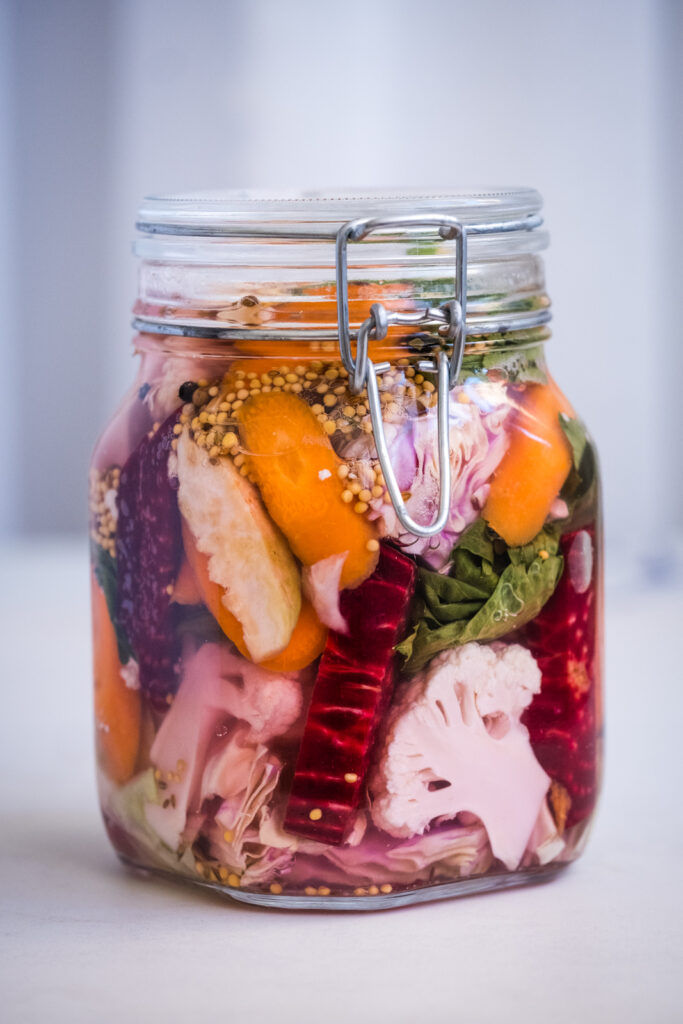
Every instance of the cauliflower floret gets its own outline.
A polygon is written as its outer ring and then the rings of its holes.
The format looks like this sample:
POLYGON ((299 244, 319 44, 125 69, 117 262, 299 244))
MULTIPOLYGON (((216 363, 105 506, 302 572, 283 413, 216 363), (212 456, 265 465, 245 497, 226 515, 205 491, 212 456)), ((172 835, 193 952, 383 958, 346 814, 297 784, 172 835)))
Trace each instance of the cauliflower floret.
POLYGON ((372 816, 376 825, 396 838, 423 834, 431 823, 447 821, 465 812, 476 816, 486 828, 493 854, 512 870, 519 865, 541 809, 550 780, 534 756, 526 729, 520 722, 521 713, 540 689, 541 673, 530 652, 518 645, 470 643, 437 656, 408 686, 388 719, 383 746, 371 783, 372 816))
POLYGON ((226 711, 249 724, 251 740, 264 743, 276 736, 287 732, 301 714, 302 706, 302 693, 300 683, 291 675, 273 673, 230 653, 223 648, 220 659, 220 674, 223 680, 231 685, 224 688, 222 704, 226 711))
POLYGON ((300 683, 294 677, 270 673, 230 653, 225 645, 208 643, 187 659, 181 685, 152 745, 150 759, 165 781, 164 802, 146 804, 146 818, 161 839, 174 850, 178 847, 186 829, 190 809, 199 809, 207 798, 216 796, 248 805, 247 821, 252 820, 258 809, 252 797, 256 791, 262 804, 272 792, 281 768, 279 760, 262 746, 265 740, 287 732, 301 714, 303 700, 300 683), (273 783, 266 792, 258 783, 261 776, 268 777, 273 783))

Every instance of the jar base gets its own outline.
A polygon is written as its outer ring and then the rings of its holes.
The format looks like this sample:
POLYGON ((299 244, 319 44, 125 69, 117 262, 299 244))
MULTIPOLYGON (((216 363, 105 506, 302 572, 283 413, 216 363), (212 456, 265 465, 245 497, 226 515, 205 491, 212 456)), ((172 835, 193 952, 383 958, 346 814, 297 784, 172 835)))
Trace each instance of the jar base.
POLYGON ((224 897, 254 906, 277 909, 311 911, 373 911, 454 898, 521 886, 538 884, 550 881, 565 868, 569 866, 569 862, 554 863, 513 872, 493 873, 384 894, 370 895, 313 895, 248 891, 175 874, 137 862, 117 851, 117 856, 126 867, 146 876, 153 875, 164 879, 210 890, 224 897))

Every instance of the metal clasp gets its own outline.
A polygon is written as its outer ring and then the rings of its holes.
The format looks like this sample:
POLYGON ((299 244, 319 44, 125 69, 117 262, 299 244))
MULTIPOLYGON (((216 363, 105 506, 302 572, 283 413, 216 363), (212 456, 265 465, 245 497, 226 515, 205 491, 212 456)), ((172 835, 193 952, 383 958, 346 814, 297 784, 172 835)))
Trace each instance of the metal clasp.
POLYGON ((356 220, 345 224, 338 233, 336 243, 337 295, 340 357, 350 376, 352 390, 357 393, 367 386, 368 401, 378 457, 392 503, 400 523, 409 533, 422 537, 429 537, 442 532, 448 520, 451 488, 449 402, 449 390, 457 381, 461 366, 466 336, 467 230, 456 218, 438 215, 430 215, 356 220), (440 487, 438 512, 434 521, 427 525, 418 524, 409 515, 394 473, 384 431, 377 376, 391 368, 389 363, 374 364, 368 357, 369 337, 383 339, 392 323, 415 327, 437 326, 451 343, 451 352, 439 351, 436 360, 423 360, 418 363, 420 370, 438 374, 437 419, 440 487), (455 239, 454 299, 437 308, 424 310, 414 314, 389 313, 381 303, 372 304, 370 315, 358 329, 355 360, 352 352, 349 320, 347 247, 349 240, 360 241, 374 231, 394 227, 436 227, 443 239, 455 239))
MULTIPOLYGON (((528 215, 524 219, 463 225, 456 217, 432 214, 359 219, 345 223, 336 234, 336 268, 338 335, 341 359, 350 376, 351 388, 357 393, 367 386, 369 405, 379 460, 399 523, 409 532, 420 537, 431 537, 444 529, 449 513, 451 481, 449 423, 449 392, 458 380, 467 337, 467 235, 491 234, 533 230, 543 222, 539 215, 528 215), (440 487, 438 514, 434 522, 426 526, 418 524, 409 516, 394 474, 384 431, 377 378, 391 367, 389 363, 373 364, 368 355, 370 336, 380 340, 385 337, 390 325, 403 325, 416 328, 435 327, 451 344, 450 355, 441 349, 435 360, 423 360, 418 363, 420 370, 438 374, 438 401, 437 408, 440 487), (372 305, 370 315, 358 329, 355 360, 352 352, 349 319, 347 250, 349 241, 361 241, 372 233, 382 229, 431 227, 437 229, 442 239, 455 239, 454 298, 437 307, 410 313, 388 312, 380 302, 372 305)), ((545 322, 548 313, 542 311, 531 324, 545 322)))
POLYGON ((430 215, 405 215, 386 218, 359 219, 346 223, 338 232, 336 238, 336 279, 338 326, 340 353, 343 364, 351 375, 356 390, 361 390, 365 380, 367 337, 371 329, 375 329, 375 337, 383 339, 390 325, 401 325, 417 327, 438 326, 453 344, 450 360, 449 378, 451 386, 455 385, 459 369, 457 352, 463 348, 466 333, 467 269, 467 229, 457 218, 434 214, 430 215), (357 355, 354 361, 351 346, 348 297, 348 241, 361 241, 376 231, 391 228, 411 228, 432 227, 437 229, 443 239, 455 239, 454 299, 437 308, 432 308, 413 314, 387 312, 381 304, 373 304, 374 323, 368 325, 366 321, 359 330, 357 355), (361 365, 356 367, 360 353, 361 365))

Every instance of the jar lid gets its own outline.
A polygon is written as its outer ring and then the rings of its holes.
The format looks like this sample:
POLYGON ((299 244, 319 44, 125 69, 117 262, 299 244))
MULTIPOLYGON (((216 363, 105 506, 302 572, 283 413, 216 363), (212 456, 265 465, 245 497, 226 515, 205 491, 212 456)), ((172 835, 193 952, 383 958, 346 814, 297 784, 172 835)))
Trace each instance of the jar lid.
POLYGON ((455 218, 467 225, 500 223, 505 224, 537 215, 542 207, 542 198, 535 189, 522 187, 484 189, 469 188, 460 190, 380 189, 312 190, 299 191, 233 190, 147 196, 139 211, 137 229, 144 234, 186 235, 197 237, 274 237, 320 239, 334 239, 340 227, 348 221, 358 218, 384 218, 415 214, 441 214, 455 218))

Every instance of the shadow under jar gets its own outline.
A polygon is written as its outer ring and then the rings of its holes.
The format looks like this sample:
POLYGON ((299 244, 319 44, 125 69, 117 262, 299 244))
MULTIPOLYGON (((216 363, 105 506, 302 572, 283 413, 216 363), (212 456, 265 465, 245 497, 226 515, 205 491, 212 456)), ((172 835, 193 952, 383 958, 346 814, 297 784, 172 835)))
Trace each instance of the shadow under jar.
POLYGON ((374 909, 547 879, 579 855, 597 802, 601 760, 601 533, 596 455, 582 423, 547 371, 544 350, 550 314, 544 283, 540 197, 531 189, 436 194, 273 195, 234 193, 153 197, 144 203, 138 222, 139 294, 135 307, 138 377, 94 451, 90 488, 96 737, 100 801, 109 838, 124 862, 219 890, 242 901, 279 907, 374 909))

